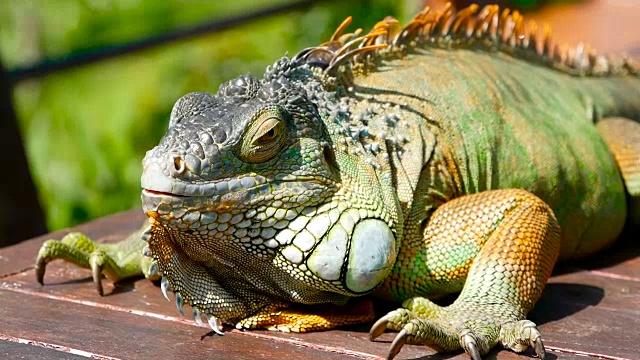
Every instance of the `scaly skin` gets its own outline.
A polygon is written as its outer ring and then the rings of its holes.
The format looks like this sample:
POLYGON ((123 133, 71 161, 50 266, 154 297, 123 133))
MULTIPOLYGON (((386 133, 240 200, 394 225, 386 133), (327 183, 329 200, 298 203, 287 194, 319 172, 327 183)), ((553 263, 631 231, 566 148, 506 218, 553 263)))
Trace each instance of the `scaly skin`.
POLYGON ((640 123, 640 105, 640 82, 632 63, 582 55, 553 58, 548 41, 542 42, 543 53, 534 52, 518 14, 500 16, 497 7, 487 7, 473 18, 474 6, 454 15, 449 9, 433 14, 424 12, 402 30, 390 19, 380 22, 372 33, 352 44, 339 30, 330 42, 276 62, 261 79, 243 75, 222 85, 216 95, 197 93, 186 95, 175 104, 166 136, 143 159, 142 200, 150 224, 142 233, 142 240, 106 248, 84 239, 74 244, 45 243, 36 263, 41 283, 46 262, 59 257, 87 267, 98 250, 102 266, 92 265, 98 285, 100 267, 115 280, 136 274, 141 255, 118 261, 134 246, 154 260, 150 273, 162 275, 161 291, 174 290, 178 309, 189 303, 198 322, 204 313, 213 329, 219 332, 219 320, 239 327, 304 332, 373 320, 368 294, 403 303, 403 307, 382 317, 371 329, 372 340, 388 328, 399 332, 388 356, 393 358, 405 343, 426 344, 444 352, 462 348, 476 360, 498 343, 517 352, 533 346, 539 357, 545 357, 540 332, 526 316, 538 299, 556 261, 589 255, 615 241, 630 213, 639 214, 640 180, 635 164, 640 161, 640 123), (456 301, 445 308, 426 299, 461 292, 456 301))

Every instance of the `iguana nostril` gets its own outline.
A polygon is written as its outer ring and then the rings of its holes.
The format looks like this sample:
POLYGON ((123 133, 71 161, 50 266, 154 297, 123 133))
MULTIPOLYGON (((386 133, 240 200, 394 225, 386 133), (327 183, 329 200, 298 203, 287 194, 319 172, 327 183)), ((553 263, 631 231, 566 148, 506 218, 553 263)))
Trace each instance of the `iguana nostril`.
POLYGON ((185 162, 180 156, 175 156, 173 157, 174 169, 177 174, 181 174, 185 171, 186 167, 185 162))

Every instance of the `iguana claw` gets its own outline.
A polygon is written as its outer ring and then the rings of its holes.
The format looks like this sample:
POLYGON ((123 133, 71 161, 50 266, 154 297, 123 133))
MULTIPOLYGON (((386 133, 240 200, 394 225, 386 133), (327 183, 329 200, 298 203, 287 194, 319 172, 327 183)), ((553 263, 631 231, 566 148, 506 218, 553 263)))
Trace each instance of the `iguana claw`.
POLYGON ((42 250, 41 250, 37 257, 35 267, 35 269, 37 281, 40 285, 44 285, 44 278, 46 267, 46 263, 45 259, 42 255, 42 250))
POLYGON ((140 235, 140 239, 145 242, 148 242, 152 233, 152 227, 149 225, 144 228, 140 235))
POLYGON ((161 274, 160 273, 159 268, 157 264, 158 263, 154 261, 152 262, 151 263, 149 267, 148 274, 150 276, 161 274))
POLYGON ((208 322, 213 331, 219 335, 223 336, 224 334, 219 328, 217 321, 217 319, 215 316, 208 314, 207 313, 208 321, 208 322))
POLYGON ((371 341, 375 340, 379 336, 384 333, 387 328, 387 325, 389 321, 387 314, 385 316, 376 321, 369 331, 369 337, 371 341))
POLYGON ((168 278, 162 277, 161 282, 161 290, 164 297, 169 301, 171 301, 171 300, 168 294, 168 290, 170 289, 170 285, 167 279, 168 278))
POLYGON ((200 311, 195 307, 193 309, 193 316, 195 321, 199 326, 203 326, 204 324, 202 320, 200 311))
POLYGON ((100 296, 104 296, 104 292, 102 284, 102 276, 103 266, 94 259, 93 255, 90 262, 91 266, 92 274, 93 281, 97 291, 100 296))
POLYGON ((182 316, 184 316, 184 312, 183 307, 184 301, 182 296, 180 293, 176 293, 176 306, 179 312, 182 316))
POLYGON ((543 344, 541 338, 537 338, 533 344, 532 345, 534 348, 536 354, 541 360, 545 360, 546 358, 546 352, 543 344))
POLYGON ((460 343, 465 352, 470 355, 473 360, 482 360, 481 355, 477 347, 475 334, 471 330, 467 329, 461 332, 460 337, 460 343))
POLYGON ((477 348, 475 344, 476 343, 467 343, 465 347, 466 352, 470 355, 473 360, 482 360, 481 357, 480 353, 477 348))
MULTIPOLYGON (((396 336, 393 341, 386 359, 390 360, 394 358, 400 351, 407 341, 408 335, 407 329, 402 329, 396 336)), ((390 323, 390 318, 389 313, 375 322, 371 328, 369 332, 369 337, 371 341, 375 340, 379 336, 384 333, 390 323)))
POLYGON ((406 330, 402 329, 397 335, 393 341, 391 345, 391 347, 387 356, 387 360, 390 360, 394 358, 400 351, 407 341, 408 334, 406 330))

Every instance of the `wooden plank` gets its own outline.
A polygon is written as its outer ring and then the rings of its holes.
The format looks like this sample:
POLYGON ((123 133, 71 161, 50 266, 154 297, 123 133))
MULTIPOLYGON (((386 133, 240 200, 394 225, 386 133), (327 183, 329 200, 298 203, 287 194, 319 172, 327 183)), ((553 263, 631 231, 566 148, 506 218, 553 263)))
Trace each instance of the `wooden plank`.
MULTIPOLYGON (((140 340, 136 337, 120 335, 119 331, 132 333, 149 332, 145 329, 133 328, 131 320, 123 321, 121 317, 142 316, 140 320, 134 320, 135 326, 146 328, 148 320, 143 317, 151 317, 154 322, 166 322, 165 326, 149 325, 157 331, 165 329, 161 334, 152 334, 159 352, 151 352, 149 356, 161 355, 164 343, 187 342, 196 347, 203 345, 193 344, 195 339, 209 332, 208 329, 198 327, 190 320, 177 318, 171 315, 161 318, 152 317, 152 313, 135 312, 135 307, 116 309, 105 304, 100 306, 88 300, 57 298, 48 298, 26 293, 27 289, 22 289, 14 295, 27 299, 28 306, 19 313, 13 313, 13 317, 20 316, 17 321, 19 329, 32 329, 19 332, 15 327, 6 329, 17 336, 52 342, 71 347, 78 347, 84 343, 89 346, 82 349, 106 356, 119 357, 123 355, 119 352, 99 352, 93 341, 104 342, 101 334, 94 339, 95 329, 85 329, 85 324, 97 321, 99 326, 103 331, 111 333, 113 328, 118 328, 118 341, 123 350, 137 347, 140 340), (46 322, 55 324, 47 332, 56 334, 66 327, 80 327, 86 331, 74 335, 65 334, 42 338, 32 332, 34 328, 38 329, 40 306, 46 306, 46 322), (75 339, 79 342, 70 342, 68 338, 75 339), (56 301, 63 305, 55 305, 56 301)), ((297 358, 295 350, 302 346, 324 352, 313 356, 324 359, 333 358, 333 354, 350 355, 359 358, 384 358, 394 334, 390 333, 383 335, 381 341, 369 342, 366 332, 358 331, 339 330, 306 334, 288 334, 262 331, 240 332, 234 330, 226 335, 236 335, 213 339, 216 342, 205 345, 219 350, 217 346, 220 342, 232 342, 238 346, 232 352, 234 358, 244 358, 246 348, 255 348, 255 337, 269 343, 275 344, 293 358, 297 358), (293 349, 291 354, 288 349, 293 349)), ((426 356, 433 360, 448 359, 469 359, 462 353, 441 355, 426 347, 407 345, 396 359, 410 359, 426 356)), ((512 360, 523 360, 522 356, 509 351, 492 351, 485 359, 512 360)), ((568 349, 571 353, 559 353, 550 348, 549 358, 553 359, 555 354, 565 359, 585 359, 584 352, 568 349)), ((13 292, 5 289, 0 291, 0 301, 16 301, 2 297, 4 292, 13 292)), ((201 357, 200 351, 189 355, 201 357)), ((0 312, 0 318, 7 315, 0 312)), ((56 296, 48 294, 40 294, 44 296, 56 296)), ((550 334, 545 333, 545 339, 550 334)), ((305 353, 301 356, 311 356, 305 353)), ((178 312, 171 308, 171 312, 178 312)))
MULTIPOLYGON (((0 340, 0 359, 18 359, 41 360, 86 360, 85 356, 76 355, 68 352, 63 349, 55 349, 44 347, 44 344, 34 345, 27 344, 4 340, 0 340)), ((0 334, 0 339, 3 337, 0 334)), ((51 346, 51 344, 47 344, 47 345, 51 346)))
MULTIPOLYGON (((640 283, 632 281, 593 276, 588 270, 555 276, 544 292, 538 304, 530 315, 531 320, 538 324, 551 359, 555 354, 563 359, 592 357, 606 359, 622 358, 635 359, 634 354, 640 353, 640 283)), ((373 343, 369 342, 366 332, 342 331, 323 332, 304 335, 307 341, 324 344, 329 343, 360 351, 367 350, 374 355, 383 356, 394 336, 393 332, 385 334, 379 340, 373 343)), ((414 358, 428 355, 430 359, 469 359, 464 355, 441 357, 429 348, 417 346, 405 346, 400 354, 399 358, 414 358)), ((524 359, 509 351, 502 350, 494 353, 487 358, 508 359, 524 359)), ((275 333, 275 337, 285 337, 291 335, 275 333)))
POLYGON ((602 358, 620 358, 635 359, 640 351, 640 282, 595 276, 588 270, 554 276, 545 290, 542 297, 530 315, 530 319, 538 324, 543 334, 546 346, 558 349, 568 349, 602 358))
MULTIPOLYGON (((592 276, 588 271, 559 275, 554 278, 531 316, 532 320, 539 324, 549 350, 557 349, 571 351, 577 354, 596 354, 603 356, 629 357, 630 352, 638 351, 637 341, 628 342, 635 338, 640 340, 640 326, 628 326, 640 324, 639 302, 640 284, 635 282, 592 276), (567 333, 579 335, 572 341, 566 341, 567 333), (606 329, 609 336, 601 336, 598 329, 606 329), (591 331, 579 331, 587 326, 591 331)), ((41 287, 34 282, 34 273, 30 271, 5 278, 2 287, 18 291, 26 296, 36 296, 102 308, 117 312, 136 312, 145 316, 163 317, 167 321, 196 326, 190 318, 180 318, 174 304, 166 301, 160 294, 159 289, 150 282, 145 280, 126 283, 117 287, 113 295, 102 297, 96 295, 87 270, 79 270, 72 265, 58 264, 61 270, 54 272, 53 284, 41 287), (83 281, 63 280, 83 272, 83 281)), ((340 330, 307 334, 288 334, 269 332, 250 332, 263 337, 279 341, 292 340, 310 344, 318 348, 343 349, 345 353, 354 352, 383 357, 394 335, 390 333, 384 335, 380 341, 370 342, 366 333, 367 327, 361 327, 354 331, 340 330)), ((413 358, 435 353, 428 348, 417 346, 406 346, 399 358, 413 358)), ((499 351, 497 359, 519 359, 516 355, 507 351, 499 351)), ((459 359, 465 359, 461 353, 459 359)))
POLYGON ((200 338, 211 331, 206 329, 176 321, 168 321, 156 318, 64 301, 31 296, 7 290, 0 290, 0 304, 21 304, 19 312, 12 306, 0 306, 0 319, 10 319, 11 321, 2 320, 2 331, 16 337, 56 344, 86 351, 99 355, 125 359, 216 358, 250 359, 265 358, 309 359, 311 358, 336 359, 344 358, 344 354, 338 354, 302 346, 283 346, 283 342, 235 333, 227 333, 224 337, 220 336, 200 338))

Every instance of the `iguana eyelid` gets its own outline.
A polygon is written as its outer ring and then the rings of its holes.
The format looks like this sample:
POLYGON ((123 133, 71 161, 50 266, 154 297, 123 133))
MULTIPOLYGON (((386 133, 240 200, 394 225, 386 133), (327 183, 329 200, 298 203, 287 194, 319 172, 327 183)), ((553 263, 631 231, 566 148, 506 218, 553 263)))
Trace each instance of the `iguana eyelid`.
POLYGON ((259 118, 251 125, 240 146, 238 155, 246 162, 254 163, 258 163, 267 161, 274 157, 280 149, 284 139, 285 132, 283 120, 279 116, 269 115, 263 118, 259 118))
POLYGON ((284 124, 279 118, 275 117, 270 117, 264 121, 257 130, 254 136, 253 144, 257 145, 261 145, 270 142, 279 138, 283 133, 283 128, 284 124), (269 134, 273 129, 273 134, 269 134))

